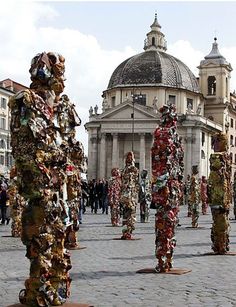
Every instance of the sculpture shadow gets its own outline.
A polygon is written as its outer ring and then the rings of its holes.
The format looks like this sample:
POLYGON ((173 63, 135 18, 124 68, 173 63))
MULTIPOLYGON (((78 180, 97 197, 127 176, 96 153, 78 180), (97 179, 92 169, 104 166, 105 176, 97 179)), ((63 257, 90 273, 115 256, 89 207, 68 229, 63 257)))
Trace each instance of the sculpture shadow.
POLYGON ((80 280, 99 279, 109 277, 119 277, 130 276, 134 276, 136 275, 135 271, 128 271, 124 272, 114 271, 96 271, 92 272, 87 272, 71 273, 70 276, 72 279, 73 280, 79 279, 80 280))

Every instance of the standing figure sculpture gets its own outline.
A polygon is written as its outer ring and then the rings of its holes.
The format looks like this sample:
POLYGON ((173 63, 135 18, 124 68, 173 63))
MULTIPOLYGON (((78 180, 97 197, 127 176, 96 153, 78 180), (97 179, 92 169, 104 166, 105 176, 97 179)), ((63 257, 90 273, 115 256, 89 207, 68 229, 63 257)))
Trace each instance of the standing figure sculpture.
POLYGON ((198 167, 199 166, 196 165, 192 166, 192 173, 190 185, 190 201, 192 212, 192 226, 193 228, 197 228, 198 227, 198 223, 200 207, 200 186, 198 176, 198 167))
POLYGON ((151 188, 149 179, 147 178, 148 172, 147 170, 143 170, 141 173, 141 178, 139 190, 139 194, 140 212, 140 219, 141 223, 144 223, 148 221, 149 217, 150 206, 151 200, 151 188))
POLYGON ((17 185, 17 171, 15 166, 14 165, 11 169, 10 174, 10 184, 7 191, 8 191, 9 200, 10 206, 10 214, 12 221, 11 227, 11 231, 12 237, 19 237, 21 236, 22 226, 22 213, 26 205, 24 199, 19 193, 17 185))
POLYGON ((173 265, 173 252, 176 245, 175 230, 178 223, 178 214, 180 201, 183 193, 182 189, 183 175, 183 149, 181 144, 181 140, 178 135, 176 130, 177 122, 177 116, 175 106, 171 104, 160 107, 161 117, 160 124, 154 133, 154 142, 151 150, 152 154, 152 205, 156 207, 155 224, 155 228, 156 238, 155 242, 156 246, 156 257, 158 262, 155 269, 157 273, 170 271, 173 265))
POLYGON ((227 151, 228 149, 228 144, 227 135, 219 134, 214 137, 213 142, 213 146, 215 153, 211 154, 210 159, 210 173, 208 181, 209 191, 209 203, 211 210, 213 222, 212 223, 211 234, 212 248, 215 254, 226 254, 229 250, 229 233, 230 227, 229 216, 230 206, 232 201, 231 182, 231 160, 229 155, 227 151))
POLYGON ((128 152, 126 158, 125 167, 122 172, 121 177, 121 199, 120 199, 123 210, 123 219, 122 224, 123 226, 121 239, 132 239, 132 233, 135 229, 136 213, 137 199, 139 186, 138 185, 138 174, 139 174, 138 170, 135 166, 134 156, 133 152, 128 152))
POLYGON ((236 171, 234 174, 233 189, 233 204, 234 202, 233 206, 233 211, 235 221, 236 219, 236 171))
POLYGON ((190 190, 191 178, 189 174, 188 173, 184 186, 184 190, 185 200, 185 204, 187 207, 187 216, 190 217, 192 216, 192 209, 190 199, 190 190))
POLYGON ((200 188, 201 194, 202 210, 202 214, 205 215, 207 214, 208 202, 208 190, 207 192, 208 187, 207 180, 205 176, 202 176, 202 178, 200 188))
POLYGON ((63 117, 63 115, 58 107, 64 87, 64 58, 59 54, 51 52, 44 52, 35 56, 32 61, 30 70, 32 83, 29 90, 25 90, 18 93, 10 99, 9 104, 11 111, 11 139, 12 153, 15 160, 17 171, 17 181, 19 192, 28 203, 22 214, 22 230, 21 239, 27 250, 26 256, 30 261, 30 276, 25 282, 25 289, 20 291, 20 302, 28 306, 60 306, 69 298, 71 280, 68 273, 71 268, 70 253, 64 248, 66 220, 68 213, 65 203, 67 178, 66 169, 68 164, 73 164, 69 156, 70 146, 64 134, 71 132, 70 137, 74 136, 73 128, 78 124, 71 121, 72 117, 69 113, 63 117))
POLYGON ((109 179, 108 188, 108 202, 110 206, 111 214, 111 222, 112 226, 119 226, 120 224, 120 203, 121 183, 121 177, 120 172, 118 168, 113 168, 111 171, 111 178, 109 179))

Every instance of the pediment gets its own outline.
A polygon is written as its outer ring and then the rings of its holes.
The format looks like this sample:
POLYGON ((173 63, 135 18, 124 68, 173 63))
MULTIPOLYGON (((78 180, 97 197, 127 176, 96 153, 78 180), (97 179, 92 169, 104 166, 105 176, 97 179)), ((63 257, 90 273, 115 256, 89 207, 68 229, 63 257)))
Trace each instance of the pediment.
POLYGON ((133 105, 132 103, 128 102, 127 103, 123 103, 111 109, 109 109, 104 112, 100 115, 100 119, 113 119, 115 120, 130 119, 133 112, 133 108, 134 108, 134 115, 136 119, 150 119, 157 118, 158 116, 151 107, 148 107, 136 104, 133 105))

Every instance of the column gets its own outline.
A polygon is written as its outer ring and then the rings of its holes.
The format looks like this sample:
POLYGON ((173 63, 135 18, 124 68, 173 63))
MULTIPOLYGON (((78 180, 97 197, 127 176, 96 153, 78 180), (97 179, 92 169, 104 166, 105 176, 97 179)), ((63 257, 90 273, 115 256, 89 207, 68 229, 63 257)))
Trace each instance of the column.
POLYGON ((140 173, 144 168, 145 170, 145 163, 146 151, 145 134, 146 133, 141 133, 140 136, 140 163, 139 162, 140 173))
POLYGON ((100 179, 105 178, 106 164, 106 134, 104 133, 101 134, 100 151, 100 166, 99 177, 100 179))
POLYGON ((97 175, 98 163, 97 158, 98 150, 98 146, 97 141, 98 143, 97 136, 91 136, 90 140, 91 144, 91 159, 88 163, 88 169, 90 170, 90 174, 89 179, 97 179, 97 175))
POLYGON ((192 173, 192 128, 187 128, 186 142, 185 162, 186 167, 185 174, 188 175, 188 174, 191 175, 192 173))
POLYGON ((119 163, 118 160, 119 156, 118 147, 118 133, 114 133, 112 134, 113 138, 112 153, 112 168, 115 167, 119 167, 119 163))

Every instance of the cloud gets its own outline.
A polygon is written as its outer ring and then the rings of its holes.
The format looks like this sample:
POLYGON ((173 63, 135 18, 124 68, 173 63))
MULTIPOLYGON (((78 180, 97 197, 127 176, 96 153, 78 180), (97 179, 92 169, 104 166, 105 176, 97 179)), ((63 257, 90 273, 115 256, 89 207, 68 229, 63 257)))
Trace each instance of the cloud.
MULTIPOLYGON (((102 91, 106 89, 111 75, 115 68, 123 61, 129 57, 139 53, 130 46, 126 46, 121 50, 106 50, 102 47, 94 36, 82 33, 77 29, 66 27, 61 23, 59 27, 54 26, 54 22, 64 17, 57 11, 53 8, 53 4, 38 2, 12 1, 8 0, 1 3, 0 18, 0 39, 1 43, 0 54, 0 80, 8 78, 25 85, 30 85, 30 79, 29 70, 31 59, 38 53, 52 51, 62 54, 66 60, 66 70, 65 74, 66 80, 64 93, 68 95, 72 101, 76 106, 77 111, 82 120, 82 126, 78 129, 77 138, 82 141, 87 153, 87 134, 84 128, 84 124, 88 121, 88 111, 90 106, 98 105, 101 111, 102 98, 101 97, 102 91), (44 26, 47 22, 50 26, 44 26)), ((196 49, 186 40, 179 40, 168 46, 168 53, 175 56, 184 62, 193 72, 197 77, 198 73, 197 67, 206 54, 196 49)), ((226 48, 220 48, 220 51, 232 65, 236 69, 236 47, 230 47, 226 48)), ((233 71, 231 82, 236 89, 236 78, 233 71)))
POLYGON ((131 47, 126 47, 121 51, 113 50, 109 51, 102 49, 97 40, 94 36, 84 34, 77 30, 68 28, 44 27, 40 25, 46 20, 52 20, 56 18, 60 18, 59 13, 50 6, 43 3, 21 2, 8 1, 1 5, 0 16, 0 41, 4 43, 4 48, 0 48, 0 80, 8 78, 25 85, 30 85, 30 79, 29 70, 31 59, 38 53, 52 51, 60 53, 65 57, 66 70, 65 75, 66 79, 64 91, 76 105, 77 111, 82 120, 82 125, 79 129, 77 137, 82 141, 87 153, 87 134, 83 126, 88 120, 88 110, 91 105, 95 106, 97 104, 101 109, 101 104, 102 100, 101 95, 103 90, 106 89, 109 79, 113 71, 123 60, 136 53, 131 47))
MULTIPOLYGON (((168 46, 168 48, 167 52, 179 59, 189 67, 196 77, 198 76, 199 72, 197 66, 199 66, 201 60, 203 60, 205 56, 209 54, 211 50, 212 46, 209 46, 209 51, 205 54, 201 51, 194 49, 189 41, 183 40, 179 40, 174 43, 168 46)), ((221 47, 219 44, 218 48, 220 52, 226 59, 236 71, 236 56, 235 58, 236 51, 236 47, 221 47)), ((233 70, 233 72, 231 72, 231 77, 230 86, 232 92, 236 87, 236 74, 233 70)))

